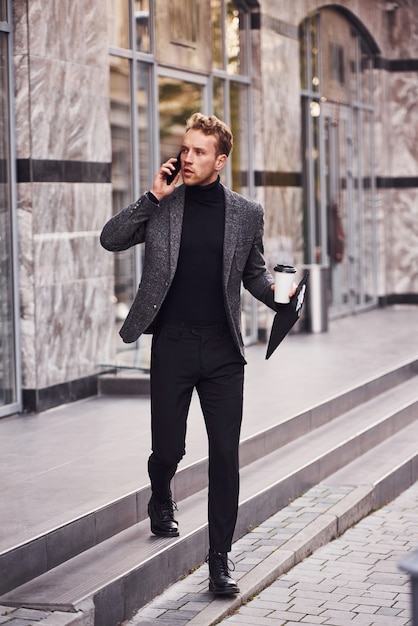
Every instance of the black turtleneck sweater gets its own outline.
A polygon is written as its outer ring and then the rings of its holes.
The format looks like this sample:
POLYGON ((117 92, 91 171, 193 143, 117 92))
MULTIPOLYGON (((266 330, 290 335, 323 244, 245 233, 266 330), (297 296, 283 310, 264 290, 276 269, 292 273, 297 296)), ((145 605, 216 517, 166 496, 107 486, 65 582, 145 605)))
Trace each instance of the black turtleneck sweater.
POLYGON ((223 294, 222 279, 225 206, 224 193, 219 179, 208 186, 191 186, 186 188, 181 241, 177 268, 174 279, 160 313, 160 321, 182 323, 189 325, 214 325, 226 322, 223 294))

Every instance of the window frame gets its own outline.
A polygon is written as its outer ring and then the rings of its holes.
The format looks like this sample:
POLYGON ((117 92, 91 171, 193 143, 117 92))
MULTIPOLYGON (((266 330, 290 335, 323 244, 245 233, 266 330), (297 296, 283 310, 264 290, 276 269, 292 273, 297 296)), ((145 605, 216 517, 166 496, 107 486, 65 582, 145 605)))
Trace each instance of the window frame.
POLYGON ((10 182, 8 191, 9 199, 9 213, 11 261, 12 274, 11 281, 11 299, 13 335, 12 346, 13 371, 11 372, 14 384, 13 394, 14 402, 0 406, 0 418, 22 410, 21 354, 21 345, 19 327, 20 316, 19 297, 19 282, 18 278, 19 270, 18 240, 17 204, 16 150, 15 135, 14 86, 13 55, 12 0, 6 0, 7 20, 0 22, 0 31, 7 35, 7 63, 6 68, 8 85, 7 86, 8 124, 7 132, 8 154, 8 173, 10 182))

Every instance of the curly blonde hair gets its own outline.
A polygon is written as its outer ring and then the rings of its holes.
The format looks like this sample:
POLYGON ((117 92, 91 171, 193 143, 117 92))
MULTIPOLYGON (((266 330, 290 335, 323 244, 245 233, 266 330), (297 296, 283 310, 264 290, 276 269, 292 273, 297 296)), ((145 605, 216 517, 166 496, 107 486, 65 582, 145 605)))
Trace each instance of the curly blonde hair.
POLYGON ((194 113, 186 122, 186 132, 191 129, 200 130, 207 135, 214 135, 217 139, 217 155, 224 154, 228 157, 233 148, 233 136, 229 127, 215 116, 214 115, 206 116, 201 113, 194 113))

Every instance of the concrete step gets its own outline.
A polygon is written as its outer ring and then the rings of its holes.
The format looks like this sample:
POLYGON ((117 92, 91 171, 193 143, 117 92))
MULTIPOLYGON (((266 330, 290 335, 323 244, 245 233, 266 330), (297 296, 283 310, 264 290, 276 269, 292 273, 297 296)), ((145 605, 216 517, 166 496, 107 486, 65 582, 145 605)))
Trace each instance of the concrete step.
MULTIPOLYGON (((149 484, 140 489, 130 492, 95 509, 59 525, 43 529, 36 528, 35 534, 21 541, 10 542, 10 546, 0 551, 0 595, 33 579, 106 540, 118 533, 147 518, 147 505, 150 495, 149 484)), ((240 447, 240 460, 242 468, 260 459, 309 432, 313 431, 344 413, 411 379, 418 372, 418 360, 414 359, 387 371, 337 395, 332 395, 324 401, 275 425, 243 440, 240 447)), ((177 500, 181 501, 205 488, 207 483, 207 459, 203 458, 178 471, 173 482, 173 490, 177 500)))
POLYGON ((317 485, 266 520, 234 544, 232 555, 235 562, 234 577, 239 584, 240 594, 229 598, 216 598, 207 592, 208 574, 206 565, 195 568, 191 574, 169 588, 160 596, 137 612, 132 620, 123 621, 123 626, 129 626, 174 623, 166 616, 182 612, 181 608, 177 611, 170 610, 170 600, 186 600, 187 614, 187 626, 214 626, 233 613, 318 549, 340 536, 367 515, 389 503, 416 482, 418 458, 414 449, 418 426, 415 422, 317 485), (263 547, 263 556, 251 549, 259 536, 264 536, 263 547))
MULTIPOLYGON (((373 393, 370 399, 331 419, 320 417, 322 424, 313 429, 308 427, 305 433, 243 467, 241 473, 241 499, 235 539, 239 537, 318 483, 358 459, 377 452, 375 459, 380 459, 379 446, 388 445, 392 454, 385 454, 385 462, 367 460, 377 475, 374 482, 383 484, 376 502, 380 506, 399 489, 403 489, 418 478, 418 460, 416 446, 418 431, 418 391, 417 378, 407 376, 405 381, 379 394, 373 393)), ((95 604, 95 625, 115 626, 204 560, 207 549, 206 506, 207 494, 204 488, 180 499, 175 489, 174 494, 178 501, 181 538, 170 540, 151 537, 147 518, 137 523, 21 586, 0 597, 0 604, 76 612, 81 606, 95 604)), ((371 386, 375 391, 380 387, 377 380, 371 386)), ((350 406, 351 402, 346 396, 345 400, 350 406)), ((359 390, 352 390, 358 396, 359 390)))

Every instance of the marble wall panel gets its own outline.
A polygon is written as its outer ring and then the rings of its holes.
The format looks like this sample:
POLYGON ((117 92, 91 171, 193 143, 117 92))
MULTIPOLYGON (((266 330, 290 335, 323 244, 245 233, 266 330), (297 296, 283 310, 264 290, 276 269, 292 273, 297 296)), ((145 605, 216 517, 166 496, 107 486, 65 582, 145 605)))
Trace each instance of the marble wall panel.
POLYGON ((388 75, 389 87, 389 102, 387 124, 390 128, 391 142, 391 175, 397 177, 407 176, 418 177, 418 73, 403 72, 402 73, 392 73, 388 75))
POLYGON ((29 41, 32 55, 77 62, 84 65, 107 66, 108 60, 107 13, 107 4, 101 0, 91 0, 87 2, 80 0, 28 0, 29 41))
POLYGON ((388 247, 387 251, 386 282, 388 294, 418 293, 418 191, 414 189, 394 189, 391 194, 391 217, 387 227, 392 229, 387 236, 388 247))
POLYGON ((387 258, 386 251, 389 247, 390 242, 390 238, 393 233, 391 231, 391 215, 386 208, 392 204, 392 190, 388 189, 379 189, 376 194, 376 202, 375 206, 376 214, 376 244, 377 266, 377 297, 383 297, 387 292, 387 283, 386 270, 387 264, 390 260, 387 258))
POLYGON ((22 369, 22 384, 27 387, 36 388, 36 352, 34 339, 36 335, 35 314, 34 260, 33 255, 33 219, 31 197, 31 188, 30 184, 19 185, 18 192, 18 209, 17 213, 18 221, 19 256, 19 295, 20 317, 20 334, 22 369))
POLYGON ((375 151, 375 171, 378 176, 389 176, 391 171, 391 161, 390 157, 392 150, 392 145, 393 137, 388 124, 389 116, 389 102, 388 95, 389 75, 387 71, 381 70, 375 70, 373 75, 374 89, 374 129, 375 151))
POLYGON ((36 337, 36 371, 38 389, 92 375, 99 370, 99 363, 109 362, 112 346, 114 321, 113 310, 108 306, 107 295, 107 278, 99 278, 92 280, 46 285, 38 288, 37 305, 38 331, 36 337))
POLYGON ((16 0, 12 3, 13 17, 14 53, 17 55, 27 54, 28 50, 28 30, 27 7, 27 2, 24 0, 16 0))
POLYGON ((16 131, 15 136, 16 154, 17 158, 28 158, 30 155, 30 136, 31 132, 30 123, 30 105, 29 82, 29 58, 27 54, 14 55, 15 103, 15 123, 16 131))
POLYGON ((33 218, 33 228, 34 234, 85 232, 100 232, 105 222, 111 217, 112 197, 111 184, 93 183, 33 183, 32 188, 33 218))
POLYGON ((386 44, 386 52, 389 57, 398 59, 413 58, 418 58, 418 3, 414 0, 398 0, 396 3, 398 9, 385 13, 387 29, 386 44))
POLYGON ((34 240, 35 274, 35 282, 36 288, 43 286, 89 279, 93 280, 98 277, 111 275, 113 269, 112 258, 100 245, 99 239, 100 231, 84 233, 63 233, 40 235, 35 235, 34 240))
POLYGON ((109 162, 111 158, 111 149, 109 125, 109 109, 108 68, 102 70, 94 67, 38 57, 31 57, 30 67, 31 137, 31 157, 37 159, 52 159, 109 162))
POLYGON ((264 141, 265 171, 282 171, 289 172, 300 171, 301 166, 300 139, 301 114, 300 107, 299 57, 299 42, 268 31, 262 33, 262 53, 263 57, 262 78, 262 95, 264 114, 264 124, 265 130, 264 141))

